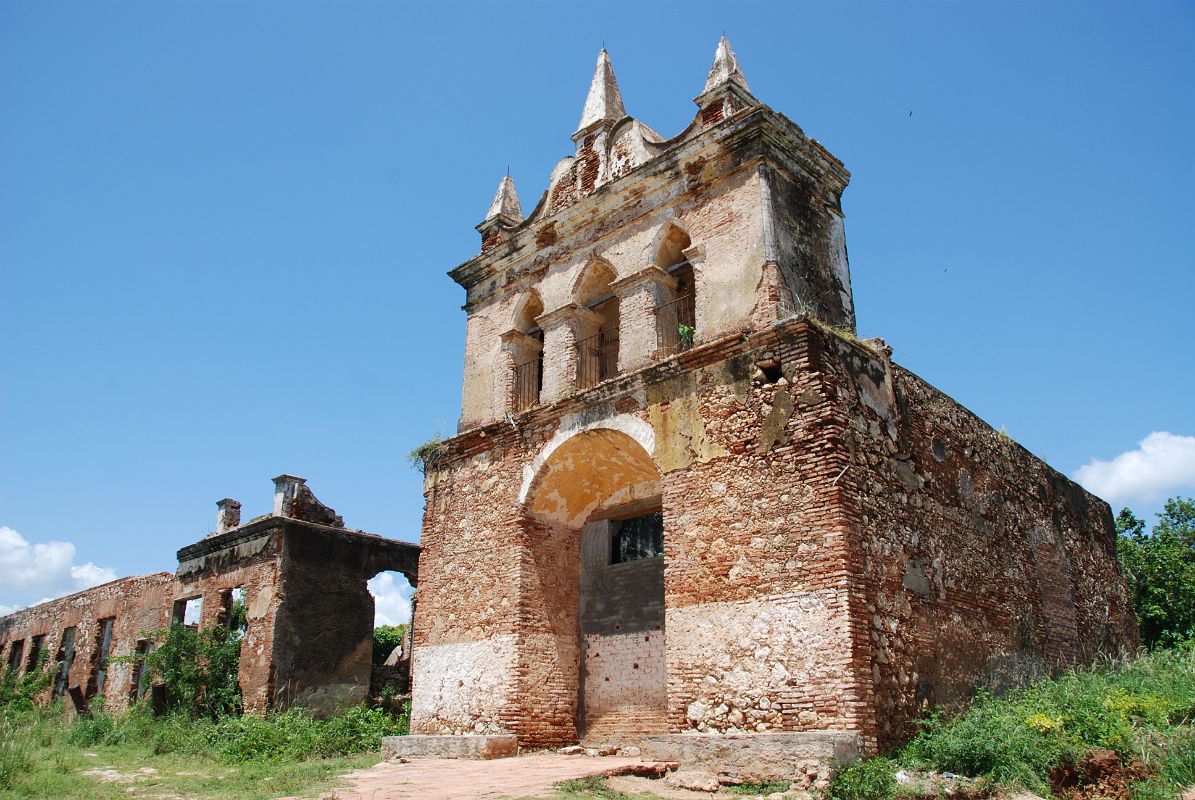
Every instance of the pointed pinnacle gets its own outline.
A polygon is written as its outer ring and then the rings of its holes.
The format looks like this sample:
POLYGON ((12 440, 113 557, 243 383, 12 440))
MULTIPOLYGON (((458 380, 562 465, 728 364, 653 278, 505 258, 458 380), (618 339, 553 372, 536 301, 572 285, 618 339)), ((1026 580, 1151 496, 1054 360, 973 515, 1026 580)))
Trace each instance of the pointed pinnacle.
POLYGON ((702 95, 718 86, 733 80, 739 83, 744 89, 749 90, 746 80, 738 65, 736 57, 727 38, 723 35, 718 44, 713 62, 702 95))
POLYGON ((520 223, 523 218, 520 203, 513 179, 509 174, 502 179, 484 221, 501 216, 520 223))
POLYGON ((626 115, 618 86, 607 51, 603 47, 599 54, 596 67, 577 131, 582 130, 600 121, 616 121, 626 115))

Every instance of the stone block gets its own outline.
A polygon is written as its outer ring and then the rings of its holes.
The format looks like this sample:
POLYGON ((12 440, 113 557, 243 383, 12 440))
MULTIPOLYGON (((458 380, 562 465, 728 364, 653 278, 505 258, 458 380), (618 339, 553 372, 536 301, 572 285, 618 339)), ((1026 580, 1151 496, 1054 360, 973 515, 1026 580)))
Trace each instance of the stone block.
POLYGON ((512 734, 497 734, 493 735, 411 735, 382 737, 382 755, 385 760, 420 758, 440 758, 486 760, 515 756, 519 753, 516 736, 512 734))
POLYGON ((829 779, 835 767, 851 763, 860 757, 860 738, 857 734, 837 731, 814 731, 768 734, 676 734, 644 737, 640 743, 643 759, 679 763, 681 768, 694 767, 736 780, 789 780, 804 784, 829 779), (810 765, 817 765, 814 776, 810 776, 810 765))

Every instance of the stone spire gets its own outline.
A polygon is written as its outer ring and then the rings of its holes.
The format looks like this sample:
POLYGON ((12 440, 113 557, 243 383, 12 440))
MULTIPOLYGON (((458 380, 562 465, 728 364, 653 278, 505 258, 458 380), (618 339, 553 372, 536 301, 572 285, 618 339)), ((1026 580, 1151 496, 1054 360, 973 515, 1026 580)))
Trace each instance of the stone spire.
POLYGON ((736 56, 724 34, 718 44, 713 63, 709 72, 702 94, 704 95, 722 84, 733 81, 741 85, 744 90, 750 91, 744 76, 738 65, 736 56))
POLYGON ((722 120, 742 110, 756 106, 759 101, 752 95, 727 38, 722 36, 716 49, 714 60, 708 75, 703 92, 694 100, 701 110, 698 119, 702 128, 717 124, 722 120))
POLYGON ((523 220, 523 216, 520 203, 513 179, 509 174, 502 179, 484 220, 486 221, 499 217, 503 217, 508 221, 517 224, 523 220))
POLYGON ((618 86, 607 51, 603 46, 599 54, 596 67, 577 132, 581 132, 599 122, 615 122, 626 115, 618 86))

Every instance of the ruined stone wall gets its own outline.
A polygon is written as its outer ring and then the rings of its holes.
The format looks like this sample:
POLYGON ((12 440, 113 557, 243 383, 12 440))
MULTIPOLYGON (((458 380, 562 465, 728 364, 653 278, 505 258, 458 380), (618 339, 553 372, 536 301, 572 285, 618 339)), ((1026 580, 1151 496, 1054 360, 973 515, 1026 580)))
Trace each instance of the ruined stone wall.
MULTIPOLYGON (((833 482, 846 458, 840 446, 845 422, 834 415, 802 338, 769 334, 727 337, 658 368, 649 368, 524 417, 519 425, 490 425, 451 440, 428 485, 415 648, 413 726, 417 733, 514 730, 525 747, 575 742, 579 695, 589 675, 614 678, 615 667, 599 667, 586 656, 586 675, 580 675, 577 618, 580 555, 575 532, 600 509, 658 494, 664 507, 664 623, 661 640, 602 642, 613 661, 639 663, 644 675, 623 677, 648 696, 651 671, 666 663, 667 726, 674 731, 870 730, 870 676, 858 648, 867 638, 850 593, 849 521, 836 505, 840 492, 833 482), (650 456, 650 474, 634 466, 626 453, 641 446, 650 456), (555 483, 541 475, 556 470, 564 477, 555 483), (596 433, 617 430, 627 441, 596 433), (514 663, 517 680, 503 679, 514 663)), ((646 715, 631 713, 622 733, 642 733, 646 715)))
POLYGON ((661 440, 671 431, 673 444, 662 460, 666 530, 666 640, 668 653, 670 721, 674 731, 765 732, 834 729, 871 735, 870 693, 851 588, 852 556, 848 551, 847 522, 838 506, 842 423, 832 412, 808 339, 798 331, 780 337, 773 332, 755 336, 722 361, 673 380, 673 388, 649 393, 661 440))
POLYGON ((888 369, 884 354, 824 333, 827 354, 823 367, 849 420, 851 462, 841 482, 847 489, 846 507, 858 527, 866 601, 866 620, 873 654, 871 667, 881 746, 900 741, 912 733, 911 719, 931 706, 956 707, 969 700, 979 685, 998 692, 1066 666, 1089 661, 1098 654, 1123 656, 1137 644, 1135 619, 1115 554, 1115 530, 1108 506, 923 380, 898 366, 888 369))
POLYGON ((274 658, 276 616, 281 599, 281 559, 283 540, 281 527, 258 529, 249 536, 235 534, 222 540, 204 540, 204 552, 181 558, 177 572, 179 583, 177 597, 203 597, 201 627, 227 622, 224 617, 234 589, 241 589, 245 592, 247 630, 241 643, 238 676, 244 709, 251 713, 264 713, 274 707, 276 690, 274 658), (213 546, 222 541, 228 544, 213 546))
MULTIPOLYGON (((5 659, 0 668, 4 668, 11 648, 18 642, 22 643, 23 661, 28 662, 31 641, 35 635, 44 635, 43 649, 49 668, 55 668, 58 653, 63 644, 64 631, 73 626, 76 630, 75 646, 66 686, 78 688, 87 702, 102 694, 105 709, 119 711, 127 708, 132 690, 132 664, 117 662, 116 658, 133 654, 138 642, 150 633, 169 624, 171 608, 177 585, 171 573, 155 573, 150 575, 127 577, 58 599, 45 602, 0 618, 0 654, 5 659), (100 644, 101 622, 109 618, 114 620, 103 691, 97 694, 100 665, 100 644)), ((48 700, 53 690, 52 686, 42 698, 48 700)))
POLYGON ((516 695, 518 612, 522 530, 516 505, 498 500, 517 496, 521 479, 519 459, 511 450, 514 442, 486 441, 484 449, 462 455, 457 461, 430 466, 425 483, 425 507, 420 560, 421 579, 413 628, 412 681, 412 728, 415 733, 487 733, 513 729, 512 708, 516 695))
POLYGON ((275 708, 298 705, 324 717, 365 701, 369 692, 374 621, 374 601, 366 583, 382 569, 403 572, 413 586, 416 582, 414 547, 355 532, 287 522, 285 530, 284 547, 279 566, 280 592, 274 636, 273 663, 276 685, 275 708))

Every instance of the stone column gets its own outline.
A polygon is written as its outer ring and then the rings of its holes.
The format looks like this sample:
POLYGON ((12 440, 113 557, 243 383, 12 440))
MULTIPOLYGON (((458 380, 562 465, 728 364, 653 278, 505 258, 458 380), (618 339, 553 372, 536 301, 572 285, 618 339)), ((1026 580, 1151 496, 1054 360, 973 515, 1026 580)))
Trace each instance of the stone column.
MULTIPOLYGON (((537 355, 546 346, 536 338, 516 329, 513 329, 501 334, 503 361, 505 367, 495 377, 496 395, 504 400, 499 411, 514 410, 516 387, 516 368, 535 359, 537 355)), ((538 398, 535 404, 543 401, 538 398)))
POLYGON ((577 343, 582 339, 596 332, 601 319, 597 315, 575 303, 571 303, 536 318, 536 322, 544 333, 544 371, 541 403, 551 403, 575 391, 577 379, 577 343))
POLYGON ((676 280, 664 270, 653 264, 637 273, 614 282, 612 288, 619 301, 619 343, 618 364, 620 374, 633 371, 656 360, 661 343, 660 331, 656 322, 655 308, 671 301, 675 296, 676 280))
POLYGON ((694 316, 695 338, 699 342, 702 338, 702 331, 708 317, 706 310, 712 298, 708 296, 704 279, 706 266, 706 253, 704 244, 695 244, 681 252, 693 270, 694 284, 694 316))

